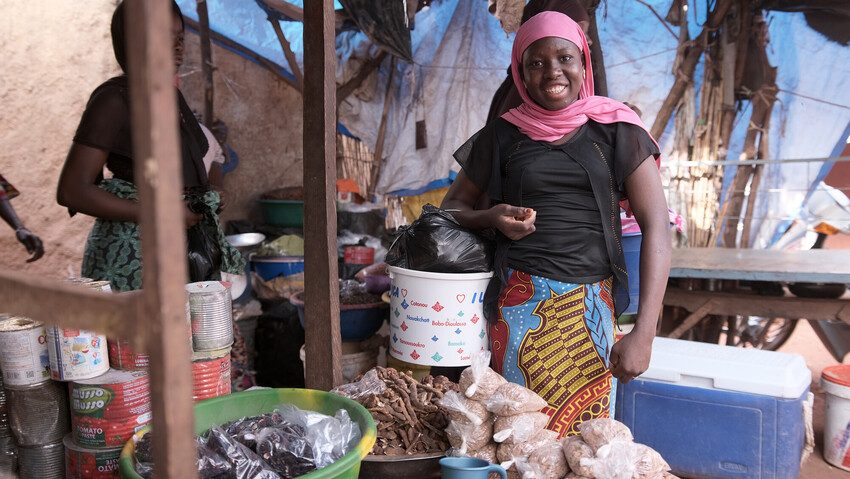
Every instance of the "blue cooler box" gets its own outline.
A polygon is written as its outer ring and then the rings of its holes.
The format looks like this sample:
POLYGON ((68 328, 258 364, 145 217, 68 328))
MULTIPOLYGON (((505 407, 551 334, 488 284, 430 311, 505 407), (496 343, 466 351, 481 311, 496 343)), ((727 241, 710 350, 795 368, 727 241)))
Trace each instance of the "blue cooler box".
POLYGON ((641 377, 617 388, 616 417, 631 429, 637 442, 645 444, 658 451, 670 465, 674 474, 696 479, 746 478, 779 479, 798 477, 806 430, 804 410, 808 402, 811 374, 802 357, 797 355, 662 338, 655 338, 650 367, 641 377))

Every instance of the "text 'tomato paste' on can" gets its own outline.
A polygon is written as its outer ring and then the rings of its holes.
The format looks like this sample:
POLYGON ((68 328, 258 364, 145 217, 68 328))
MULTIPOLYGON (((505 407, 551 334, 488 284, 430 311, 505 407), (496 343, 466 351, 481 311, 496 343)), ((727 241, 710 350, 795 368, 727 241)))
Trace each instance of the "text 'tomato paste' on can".
POLYGON ((10 427, 17 444, 21 446, 36 446, 60 441, 70 430, 68 400, 65 385, 49 380, 39 384, 23 386, 6 386, 5 390, 10 427))
POLYGON ((49 357, 47 347, 46 331, 43 323, 22 317, 12 317, 0 321, 0 367, 2 371, 5 385, 26 385, 40 383, 50 379, 49 357))
POLYGON ((69 381, 92 378, 105 373, 109 368, 107 344, 105 336, 100 334, 84 330, 62 328, 57 326, 47 327, 47 340, 51 374, 52 379, 62 381, 69 381))
POLYGON ((189 283, 186 287, 189 301, 192 333, 194 351, 209 351, 216 350, 230 346, 233 342, 232 302, 229 288, 220 282, 212 281, 189 283))
POLYGON ((192 374, 193 378, 193 399, 197 401, 230 394, 231 390, 231 371, 230 356, 231 348, 227 347, 215 351, 197 352, 193 354, 192 374))
POLYGON ((140 371, 122 371, 111 369, 106 373, 95 378, 71 382, 69 388, 71 411, 72 436, 76 445, 89 448, 108 448, 121 447, 131 438, 133 434, 151 421, 151 397, 147 373, 140 371))
POLYGON ((147 370, 149 363, 149 355, 136 352, 132 347, 129 340, 124 339, 108 338, 109 363, 111 368, 115 369, 132 371, 141 370, 147 370))
POLYGON ((64 445, 61 440, 54 443, 36 446, 18 447, 18 453, 19 475, 22 478, 55 479, 65 479, 65 460, 64 445))
POLYGON ((64 438, 66 479, 113 479, 118 477, 121 447, 101 449, 87 448, 75 443, 70 434, 64 438))

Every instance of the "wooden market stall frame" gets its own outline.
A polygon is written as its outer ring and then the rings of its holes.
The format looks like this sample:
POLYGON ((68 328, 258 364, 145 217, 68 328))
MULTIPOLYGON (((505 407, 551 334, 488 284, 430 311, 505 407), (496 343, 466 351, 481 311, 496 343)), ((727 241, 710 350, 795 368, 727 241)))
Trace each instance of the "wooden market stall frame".
MULTIPOLYGON (((188 479, 197 477, 194 445, 194 424, 189 346, 186 340, 186 244, 181 193, 180 141, 178 136, 170 0, 127 0, 127 13, 135 21, 127 22, 128 42, 138 47, 128 50, 136 183, 139 189, 141 237, 144 262, 142 291, 105 295, 63 282, 7 270, 0 271, 0 302, 5 313, 25 316, 51 325, 94 330, 112 337, 130 338, 135 346, 149 354, 154 436, 153 443, 157 478, 188 479)), ((306 376, 308 387, 327 390, 341 383, 335 206, 336 148, 334 18, 333 0, 316 0, 304 3, 304 126, 303 131, 305 214, 306 315, 306 350, 311 359, 306 376)))

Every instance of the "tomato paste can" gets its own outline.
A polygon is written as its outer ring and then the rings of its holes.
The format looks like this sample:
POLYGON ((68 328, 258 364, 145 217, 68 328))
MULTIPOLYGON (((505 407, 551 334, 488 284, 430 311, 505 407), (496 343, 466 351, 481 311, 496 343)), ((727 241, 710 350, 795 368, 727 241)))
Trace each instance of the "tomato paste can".
POLYGON ((46 331, 43 323, 22 317, 12 317, 0 321, 0 366, 5 384, 12 385, 26 385, 40 383, 50 379, 49 357, 47 347, 46 331))
POLYGON ((343 260, 345 264, 358 265, 365 267, 374 263, 375 249, 371 247, 355 245, 344 246, 343 260))
POLYGON ((229 288, 220 282, 212 281, 190 283, 186 287, 189 300, 193 348, 196 351, 209 351, 218 350, 230 346, 234 341, 231 297, 229 288))
POLYGON ((101 449, 88 448, 78 445, 69 434, 64 438, 66 479, 110 479, 119 477, 119 460, 122 447, 101 449))
POLYGON ((112 338, 108 339, 109 363, 111 367, 115 369, 132 371, 139 370, 147 370, 149 363, 149 355, 138 353, 131 347, 129 340, 112 338))
POLYGON ((75 329, 68 329, 55 326, 47 328, 47 342, 51 375, 52 380, 69 381, 92 378, 105 373, 109 368, 107 345, 105 336, 90 331, 75 329))
POLYGON ((215 351, 197 352, 193 354, 192 372, 193 376, 193 399, 197 401, 230 394, 231 390, 231 370, 230 357, 231 347, 226 347, 215 351))
POLYGON ((24 386, 6 386, 6 396, 10 428, 18 446, 32 446, 48 444, 59 441, 70 431, 69 424, 69 413, 67 393, 63 384, 48 380, 40 384, 24 386))
POLYGON ((18 448, 19 477, 23 478, 54 479, 65 479, 65 455, 63 442, 61 440, 57 442, 43 445, 22 447, 18 448))
POLYGON ((71 428, 73 440, 77 445, 88 448, 108 448, 121 447, 131 438, 134 433, 151 421, 151 397, 147 373, 140 371, 124 371, 111 369, 105 374, 94 378, 71 382, 69 388, 71 411, 71 428))

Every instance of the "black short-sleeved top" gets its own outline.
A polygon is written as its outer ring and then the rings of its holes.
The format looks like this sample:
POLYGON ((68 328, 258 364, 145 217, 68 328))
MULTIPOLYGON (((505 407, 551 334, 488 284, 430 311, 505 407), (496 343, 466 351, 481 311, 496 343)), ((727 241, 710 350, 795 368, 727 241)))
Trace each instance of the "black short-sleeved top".
POLYGON ((505 120, 499 118, 477 133, 454 154, 466 176, 494 202, 532 208, 537 211, 536 231, 517 241, 504 241, 504 265, 529 273, 567 282, 590 283, 609 277, 621 268, 625 274, 620 243, 619 210, 616 203, 625 198, 624 184, 628 176, 646 159, 660 153, 647 132, 638 126, 626 123, 603 124, 590 120, 565 144, 557 146, 531 139, 505 120))
MULTIPOLYGON (((133 182, 134 175, 132 137, 129 95, 127 77, 122 75, 104 82, 92 93, 73 139, 75 143, 107 151, 108 155, 106 166, 115 178, 133 182)), ((183 183, 186 188, 204 186, 209 183, 202 159, 208 148, 208 144, 201 129, 182 95, 178 90, 178 106, 180 114, 180 129, 182 156, 183 183)))

